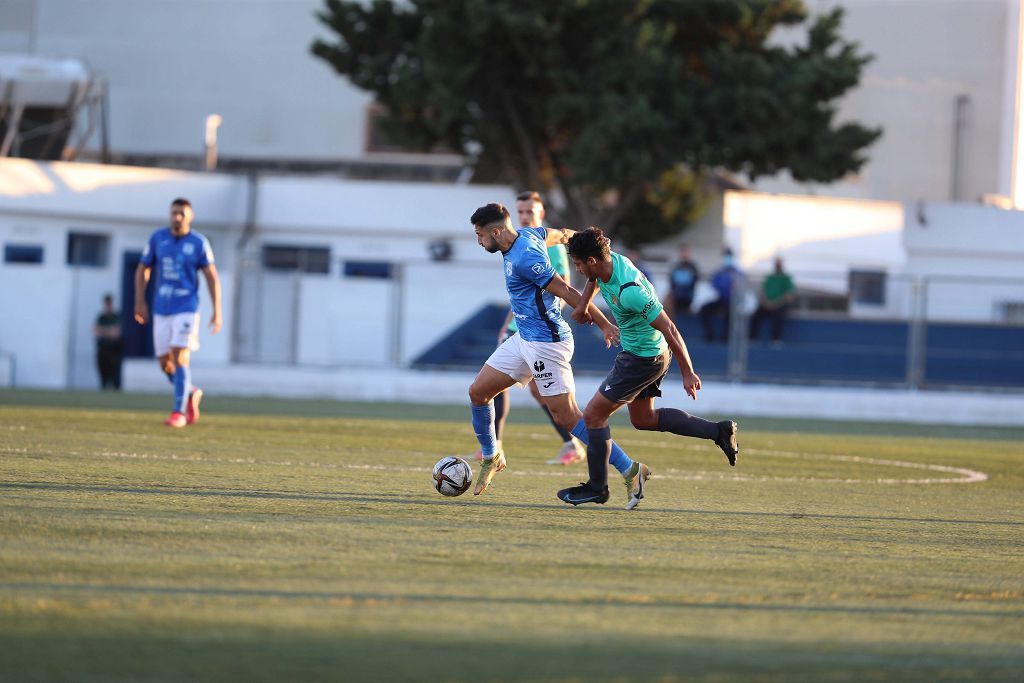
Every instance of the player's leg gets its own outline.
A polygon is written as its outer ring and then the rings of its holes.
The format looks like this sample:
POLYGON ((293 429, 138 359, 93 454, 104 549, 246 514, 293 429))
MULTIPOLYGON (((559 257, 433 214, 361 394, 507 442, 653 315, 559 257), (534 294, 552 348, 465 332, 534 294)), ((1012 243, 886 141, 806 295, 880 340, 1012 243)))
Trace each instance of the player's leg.
POLYGON ((568 465, 586 460, 586 451, 582 443, 567 430, 556 422, 539 391, 536 380, 527 385, 532 396, 544 412, 561 439, 563 444, 559 454, 549 460, 545 464, 568 465))
MULTIPOLYGON (((631 422, 637 430, 668 432, 682 436, 712 440, 718 445, 726 456, 730 465, 734 466, 739 449, 736 438, 737 426, 735 421, 729 420, 714 422, 675 408, 654 408, 655 396, 652 391, 658 387, 651 386, 645 393, 628 404, 631 422)), ((660 389, 656 395, 660 396, 660 389)))
MULTIPOLYGON (((631 417, 643 410, 643 406, 633 406, 639 398, 652 397, 648 409, 653 409, 653 397, 660 395, 659 384, 671 361, 667 354, 651 357, 642 357, 623 351, 617 355, 613 367, 588 405, 584 415, 588 430, 607 429, 607 418, 621 406, 628 405, 631 417)), ((645 463, 634 462, 627 471, 622 471, 627 497, 626 509, 634 509, 644 497, 645 485, 651 474, 650 468, 645 463)), ((601 432, 595 430, 593 438, 600 438, 601 432)), ((588 445, 588 461, 591 455, 588 445)))
POLYGON ((192 424, 200 419, 200 403, 203 397, 203 391, 192 383, 192 375, 189 361, 191 354, 199 350, 199 312, 189 314, 181 314, 174 341, 175 346, 182 346, 186 352, 184 379, 186 383, 186 408, 185 412, 187 424, 192 424))
MULTIPOLYGON (((153 324, 153 338, 154 350, 160 369, 165 375, 173 386, 175 385, 175 373, 176 369, 174 357, 171 352, 173 337, 173 316, 169 316, 154 314, 152 318, 153 324)), ((184 426, 183 417, 180 421, 175 415, 176 403, 170 416, 163 424, 176 427, 184 426)))
POLYGON ((179 313, 169 317, 171 322, 170 349, 169 347, 170 362, 173 366, 174 390, 174 409, 166 424, 179 428, 188 424, 187 415, 192 394, 190 360, 191 350, 198 348, 198 313, 179 313))
POLYGON ((494 409, 493 397, 506 390, 515 383, 511 376, 485 364, 481 369, 470 388, 470 394, 473 427, 482 452, 481 469, 473 495, 479 495, 487 489, 495 474, 505 469, 506 463, 495 434, 494 409))
POLYGON ((485 491, 496 473, 502 471, 506 466, 504 454, 499 448, 495 432, 495 416, 493 398, 516 383, 521 384, 529 380, 530 372, 521 354, 520 336, 516 333, 495 350, 480 371, 469 389, 474 430, 482 452, 481 469, 473 495, 479 495, 485 491))
MULTIPOLYGON (((507 389, 500 392, 493 398, 494 412, 494 420, 496 444, 496 451, 503 451, 503 444, 502 440, 505 423, 510 412, 509 390, 507 389)), ((482 448, 478 448, 473 457, 477 461, 483 460, 483 453, 482 448)))
POLYGON ((172 346, 170 350, 171 361, 174 366, 174 398, 173 411, 166 422, 169 426, 182 427, 188 423, 186 415, 188 399, 191 388, 190 351, 186 348, 172 346))
POLYGON ((588 442, 587 447, 587 458, 589 478, 588 483, 590 487, 596 490, 607 490, 608 484, 608 466, 612 450, 612 440, 608 419, 620 406, 603 397, 600 393, 595 393, 583 413, 583 420, 586 426, 588 442))

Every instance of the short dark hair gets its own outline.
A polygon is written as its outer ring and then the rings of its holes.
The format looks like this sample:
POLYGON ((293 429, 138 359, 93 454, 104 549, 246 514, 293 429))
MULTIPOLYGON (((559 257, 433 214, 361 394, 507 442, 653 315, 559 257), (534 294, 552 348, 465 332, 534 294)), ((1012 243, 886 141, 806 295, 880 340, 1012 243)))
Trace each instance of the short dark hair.
POLYGON ((178 197, 171 202, 171 206, 176 206, 176 205, 185 207, 192 208, 192 206, 189 200, 182 197, 178 197))
POLYGON ((470 219, 473 226, 487 227, 499 223, 504 223, 511 220, 510 214, 504 206, 498 203, 491 203, 479 208, 473 213, 470 219))
POLYGON ((113 295, 110 293, 108 293, 103 296, 103 302, 106 303, 113 303, 113 295))
POLYGON ((610 256, 610 240, 604 236, 601 228, 590 227, 573 235, 568 241, 567 248, 569 255, 574 258, 582 260, 592 257, 600 261, 608 260, 610 256))
POLYGON ((529 190, 531 191, 525 191, 519 192, 516 196, 516 201, 535 201, 543 206, 544 204, 540 194, 536 191, 529 190))

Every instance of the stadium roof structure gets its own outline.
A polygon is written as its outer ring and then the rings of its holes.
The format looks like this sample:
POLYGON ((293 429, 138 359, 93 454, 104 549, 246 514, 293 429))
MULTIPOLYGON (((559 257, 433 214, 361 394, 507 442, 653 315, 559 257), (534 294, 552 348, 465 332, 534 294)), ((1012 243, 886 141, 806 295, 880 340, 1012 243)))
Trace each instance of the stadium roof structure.
POLYGON ((103 139, 102 148, 107 149, 103 110, 105 85, 83 60, 71 58, 54 58, 32 55, 0 54, 0 158, 9 156, 50 160, 74 160, 99 125, 103 139), (84 114, 82 125, 77 124, 84 114))

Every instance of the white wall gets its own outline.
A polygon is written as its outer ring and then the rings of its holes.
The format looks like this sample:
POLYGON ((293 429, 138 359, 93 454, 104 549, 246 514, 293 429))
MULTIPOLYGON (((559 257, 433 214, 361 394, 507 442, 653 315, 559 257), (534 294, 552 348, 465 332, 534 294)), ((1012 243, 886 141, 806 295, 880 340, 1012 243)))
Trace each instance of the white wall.
POLYGON ((315 278, 308 277, 301 280, 300 305, 298 320, 298 363, 315 365, 352 365, 355 358, 361 367, 382 367, 392 363, 392 341, 395 323, 393 301, 397 284, 390 280, 315 278))
POLYGON ((85 58, 109 83, 111 146, 115 152, 201 154, 205 116, 215 113, 224 116, 219 138, 221 154, 241 157, 348 158, 363 156, 365 107, 369 99, 308 52, 315 37, 328 37, 313 14, 325 6, 321 0, 9 0, 7 30, 0 29, 0 50, 85 58))
POLYGON ((725 194, 724 222, 729 235, 728 240, 743 267, 754 273, 770 273, 774 257, 781 255, 790 271, 844 276, 851 267, 894 269, 901 267, 904 261, 901 233, 904 219, 904 207, 898 203, 807 197, 730 191, 725 194))
MULTIPOLYGON (((840 102, 838 121, 853 121, 883 129, 883 137, 867 150, 868 162, 857 176, 832 185, 794 182, 787 174, 758 180, 753 187, 761 191, 904 201, 950 201, 955 96, 963 94, 970 98, 964 132, 963 201, 973 201, 985 193, 1000 192, 1004 112, 1013 112, 1013 94, 1005 79, 1006 60, 1015 54, 1004 49, 1009 35, 1006 26, 1013 0, 808 0, 809 9, 817 14, 841 5, 846 11, 842 28, 842 37, 858 42, 862 51, 876 57, 864 69, 862 82, 840 102)), ((796 34, 779 34, 780 42, 804 40, 796 34)))
POLYGON ((68 344, 71 315, 71 277, 69 273, 52 273, 51 269, 30 265, 5 265, 0 268, 0 291, 5 292, 0 311, 4 323, 0 328, 0 351, 14 355, 16 363, 16 381, 18 386, 30 386, 46 388, 62 388, 67 386, 69 363, 68 344))
POLYGON ((1024 212, 972 205, 935 203, 923 205, 908 205, 903 240, 907 255, 906 272, 927 282, 927 315, 933 320, 998 321, 1002 303, 1024 304, 1024 212))

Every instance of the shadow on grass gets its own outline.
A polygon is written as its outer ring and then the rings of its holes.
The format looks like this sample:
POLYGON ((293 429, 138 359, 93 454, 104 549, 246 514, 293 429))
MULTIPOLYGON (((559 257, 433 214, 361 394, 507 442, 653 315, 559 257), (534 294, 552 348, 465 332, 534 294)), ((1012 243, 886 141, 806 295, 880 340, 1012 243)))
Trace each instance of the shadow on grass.
POLYGON ((488 595, 468 595, 292 590, 281 589, 142 585, 38 582, 0 582, 0 591, 19 593, 24 591, 51 596, 63 593, 92 593, 104 595, 148 595, 219 598, 236 598, 338 602, 345 604, 398 606, 416 603, 434 604, 500 605, 573 608, 611 607, 650 610, 696 610, 781 613, 795 613, 849 615, 894 615, 969 618, 1024 619, 1024 610, 939 609, 902 606, 815 605, 754 602, 706 602, 668 598, 639 602, 626 595, 622 597, 604 596, 597 598, 571 598, 488 595))
MULTIPOLYGON (((154 486, 150 487, 79 483, 17 482, 0 482, 0 490, 38 490, 60 492, 112 493, 140 495, 151 495, 336 502, 343 501, 371 504, 422 506, 482 506, 515 509, 549 509, 571 514, 584 514, 627 513, 615 507, 570 507, 564 504, 514 503, 497 501, 492 498, 442 499, 431 497, 416 498, 401 494, 379 493, 371 495, 359 493, 337 492, 302 493, 298 492, 194 487, 154 486)), ((1024 521, 955 519, 951 518, 876 516, 777 512, 704 510, 683 508, 645 507, 630 514, 674 514, 771 518, 849 521, 863 521, 991 526, 1024 527, 1024 521)))
POLYGON ((651 639, 646 641, 591 638, 583 642, 571 634, 555 643, 529 642, 527 635, 517 633, 409 635, 338 632, 297 633, 293 631, 238 632, 229 625, 197 628, 191 625, 148 624, 137 630, 100 635, 83 628, 60 632, 11 635, 0 629, 0 669, 14 681, 229 681, 276 681, 413 682, 568 681, 704 682, 759 681, 763 683, 837 683, 857 681, 1019 681, 1022 654, 943 646, 818 645, 702 639, 690 640, 651 639))

